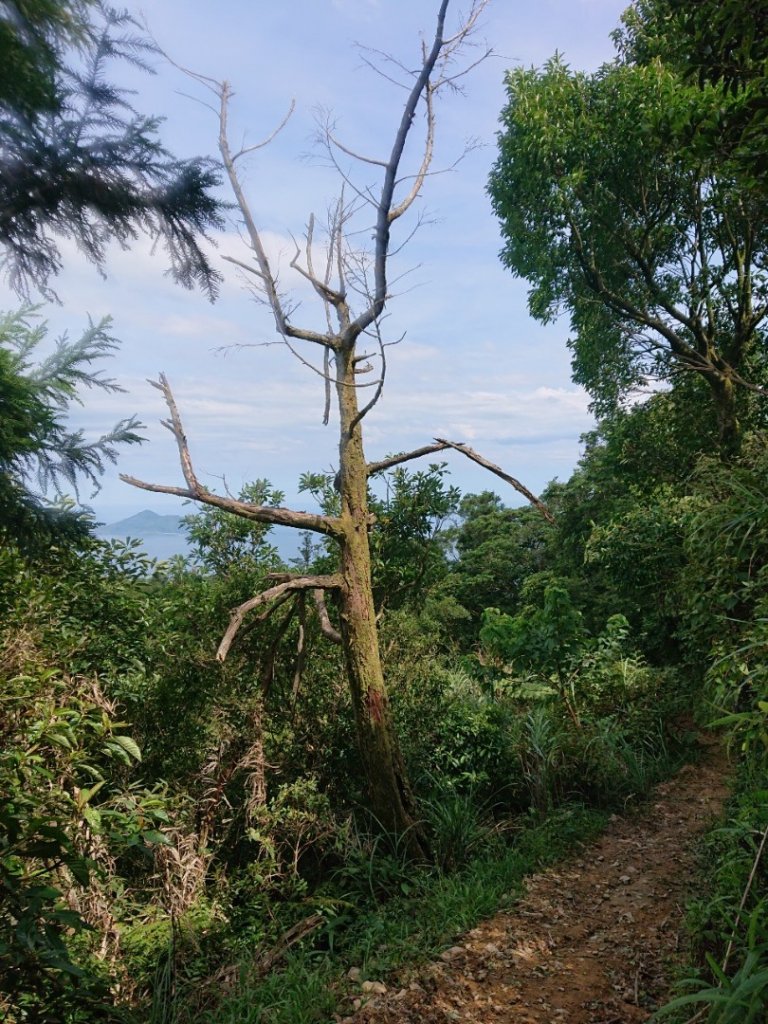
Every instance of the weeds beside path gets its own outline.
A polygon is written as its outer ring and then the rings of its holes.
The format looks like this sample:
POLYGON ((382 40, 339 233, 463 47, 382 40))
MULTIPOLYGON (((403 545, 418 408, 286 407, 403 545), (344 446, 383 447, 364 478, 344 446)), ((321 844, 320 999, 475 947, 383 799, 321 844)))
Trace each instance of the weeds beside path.
POLYGON ((343 1020, 363 1024, 446 1024, 459 1021, 495 1024, 630 1024, 647 1020, 668 992, 671 967, 678 953, 682 917, 695 866, 696 840, 722 808, 727 792, 727 769, 719 746, 708 745, 700 762, 684 767, 676 776, 657 787, 649 803, 625 817, 615 817, 601 838, 583 849, 575 860, 529 878, 525 895, 511 912, 496 915, 468 933, 461 943, 444 952, 441 959, 403 981, 403 988, 385 993, 343 1020))

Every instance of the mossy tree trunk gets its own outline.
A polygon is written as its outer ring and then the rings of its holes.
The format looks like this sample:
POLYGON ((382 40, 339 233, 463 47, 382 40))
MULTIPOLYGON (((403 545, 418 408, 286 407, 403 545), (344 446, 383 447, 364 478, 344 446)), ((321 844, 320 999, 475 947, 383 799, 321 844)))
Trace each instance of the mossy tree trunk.
MULTIPOLYGON (((339 418, 339 513, 335 515, 309 513, 240 501, 212 493, 196 478, 182 423, 170 387, 163 374, 156 385, 163 393, 170 415, 167 425, 176 437, 186 488, 146 483, 126 476, 127 481, 146 490, 181 495, 255 521, 308 530, 330 537, 340 549, 338 572, 324 576, 280 574, 272 586, 235 609, 217 655, 223 661, 246 615, 259 606, 277 607, 291 596, 303 601, 309 589, 315 597, 321 630, 330 639, 343 644, 360 754, 373 812, 383 827, 403 836, 412 855, 423 856, 424 842, 394 726, 382 668, 372 586, 367 482, 370 475, 390 463, 365 464, 362 422, 381 394, 386 368, 381 322, 389 297, 388 280, 391 228, 419 199, 432 163, 435 125, 434 97, 443 87, 451 88, 467 71, 459 58, 489 0, 472 0, 462 21, 447 36, 444 31, 450 0, 439 0, 432 44, 420 43, 420 61, 412 73, 396 62, 411 79, 406 85, 406 98, 388 160, 359 155, 337 141, 331 121, 325 126, 323 143, 332 162, 339 158, 358 160, 363 168, 381 168, 381 192, 377 201, 370 183, 358 188, 350 184, 347 172, 340 172, 355 198, 350 204, 343 194, 329 215, 325 265, 317 268, 313 216, 309 217, 303 255, 298 248, 290 265, 310 284, 320 304, 322 328, 299 327, 291 320, 294 307, 287 304, 278 288, 277 277, 239 177, 238 160, 265 143, 232 151, 228 136, 229 84, 194 75, 195 80, 214 94, 219 105, 219 146, 253 260, 229 259, 248 275, 273 315, 277 332, 291 352, 323 377, 326 389, 325 423, 329 421, 331 394, 335 385, 339 418), (419 164, 409 170, 402 167, 406 143, 421 113, 425 137, 419 164), (368 209, 374 221, 372 251, 362 255, 358 239, 371 236, 371 222, 363 220, 353 233, 349 223, 368 209), (340 620, 338 631, 330 621, 322 594, 329 591, 335 594, 340 620), (322 371, 298 350, 303 344, 305 352, 322 352, 322 371), (373 397, 363 405, 359 398, 363 388, 373 388, 373 397), (378 370, 378 379, 363 383, 362 375, 378 370), (358 355, 359 343, 374 354, 358 355), (353 299, 359 301, 363 310, 353 313, 353 299)), ((459 446, 444 441, 422 452, 459 446)), ((475 53, 468 62, 471 67, 479 62, 475 53)), ((415 457, 418 452, 400 457, 396 462, 415 457)))
POLYGON ((342 638, 360 753, 367 781, 372 811, 386 829, 408 837, 408 847, 417 855, 423 853, 423 838, 415 817, 415 803, 393 722, 382 667, 372 585, 369 531, 372 524, 368 506, 368 468, 365 460, 352 352, 347 350, 337 354, 337 393, 340 416, 340 465, 339 482, 341 509, 339 518, 340 574, 342 581, 338 594, 342 638))

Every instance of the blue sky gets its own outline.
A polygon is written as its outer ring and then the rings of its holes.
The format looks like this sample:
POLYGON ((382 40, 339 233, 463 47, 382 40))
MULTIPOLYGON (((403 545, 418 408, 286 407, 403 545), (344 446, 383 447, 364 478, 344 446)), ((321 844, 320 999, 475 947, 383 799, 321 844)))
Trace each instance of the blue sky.
MULTIPOLYGON (((520 64, 537 66, 558 50, 573 67, 592 69, 613 55, 609 34, 625 5, 615 0, 546 0, 534 4, 492 0, 478 34, 498 53, 466 79, 464 95, 445 96, 439 105, 436 168, 450 165, 471 137, 482 143, 452 173, 431 178, 424 191, 425 223, 397 260, 396 272, 409 271, 389 308, 388 336, 406 338, 390 351, 385 395, 365 422, 368 458, 427 444, 435 435, 465 441, 538 492, 551 477, 567 478, 579 454, 579 435, 591 425, 586 396, 571 383, 565 321, 544 328, 527 317, 525 287, 498 264, 499 234, 485 191, 504 90, 504 69, 520 64)), ((237 273, 220 259, 240 246, 234 217, 214 257, 226 278, 217 303, 183 290, 164 275, 164 260, 145 240, 127 252, 112 252, 105 281, 72 248, 56 287, 63 304, 44 310, 53 331, 75 334, 90 316, 111 315, 122 347, 106 368, 127 390, 116 396, 87 393, 75 419, 95 434, 135 411, 147 426, 147 444, 127 451, 91 503, 100 519, 110 521, 145 507, 169 513, 181 510, 177 500, 133 490, 118 480, 118 471, 163 484, 182 483, 173 438, 157 424, 165 414, 161 397, 145 380, 163 370, 171 381, 185 424, 198 474, 210 487, 237 491, 243 482, 265 476, 301 508, 308 500, 295 494, 299 473, 336 466, 335 426, 322 427, 322 382, 280 346, 256 347, 275 339, 271 319, 244 290, 237 273)), ((290 286, 291 235, 300 236, 311 211, 321 218, 338 191, 338 180, 313 152, 314 113, 319 106, 333 110, 340 137, 353 148, 374 155, 387 154, 403 94, 364 68, 354 42, 371 45, 412 65, 418 58, 419 30, 432 31, 436 0, 220 0, 156 0, 128 8, 142 15, 158 42, 180 64, 231 83, 236 93, 231 112, 232 138, 255 141, 269 134, 294 98, 297 112, 274 144, 249 159, 245 176, 253 210, 276 259, 282 254, 282 284, 290 286)), ((215 154, 217 123, 211 111, 184 94, 207 98, 175 69, 159 63, 157 76, 130 78, 139 110, 165 115, 162 138, 178 155, 215 154)), ((451 462, 452 478, 465 491, 493 488, 499 482, 455 457, 451 462)), ((310 294, 298 283, 296 322, 318 323, 310 294)), ((401 241, 413 226, 401 223, 401 241)), ((3 290, 4 305, 17 303, 3 290)))

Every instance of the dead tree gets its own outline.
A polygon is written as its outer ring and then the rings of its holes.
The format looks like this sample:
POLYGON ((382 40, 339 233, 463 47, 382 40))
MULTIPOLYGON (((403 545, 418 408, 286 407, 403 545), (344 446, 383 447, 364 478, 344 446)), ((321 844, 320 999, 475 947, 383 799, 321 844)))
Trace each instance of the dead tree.
MULTIPOLYGON (((451 86, 490 51, 466 57, 471 35, 488 0, 473 0, 467 17, 452 35, 445 32, 449 0, 441 0, 431 46, 423 42, 419 67, 413 71, 387 57, 396 74, 409 77, 406 102, 389 156, 383 159, 360 155, 339 141, 329 120, 322 125, 321 140, 343 179, 342 195, 330 214, 322 267, 315 252, 315 218, 310 216, 302 250, 297 246, 290 265, 310 283, 322 308, 322 328, 298 326, 283 296, 238 172, 238 160, 269 141, 233 152, 227 132, 231 86, 195 75, 216 96, 220 153, 241 215, 244 235, 252 253, 249 261, 229 259, 245 273, 273 314, 277 333, 291 352, 323 378, 326 391, 325 423, 334 390, 339 418, 339 514, 326 515, 248 504, 210 492, 196 477, 178 409, 165 376, 155 384, 162 392, 171 417, 164 423, 176 438, 186 487, 150 484, 126 476, 122 479, 146 490, 183 496, 258 522, 294 527, 332 537, 339 549, 339 571, 326 576, 281 576, 275 585, 234 610, 218 654, 224 659, 245 616, 258 607, 277 608, 293 593, 303 605, 310 590, 324 636, 343 645, 360 753, 373 812, 385 828, 405 836, 415 856, 424 852, 413 796, 394 731, 382 669, 372 591, 369 531, 373 521, 368 506, 368 477, 390 466, 434 451, 453 448, 489 466, 467 446, 441 440, 426 448, 377 463, 366 462, 361 424, 382 393, 386 369, 386 347, 380 322, 390 294, 388 273, 393 225, 411 209, 431 171, 435 126, 434 100, 438 91, 451 86), (382 174, 380 192, 356 186, 340 163, 340 156, 352 159, 382 174), (419 165, 412 174, 402 170, 404 147, 420 113, 423 117, 424 143, 419 165), (375 223, 372 251, 365 253, 351 243, 348 224, 368 210, 375 223), (331 591, 339 621, 337 630, 330 617, 323 596, 331 591), (314 349, 322 359, 316 366, 306 354, 314 349)), ((495 466, 491 467, 534 501, 538 500, 495 466)))

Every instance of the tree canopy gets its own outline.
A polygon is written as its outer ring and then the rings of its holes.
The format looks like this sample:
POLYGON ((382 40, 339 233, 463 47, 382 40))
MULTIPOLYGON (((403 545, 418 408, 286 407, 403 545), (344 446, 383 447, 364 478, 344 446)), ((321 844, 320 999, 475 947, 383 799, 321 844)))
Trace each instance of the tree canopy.
POLYGON ((590 392, 596 412, 604 415, 654 379, 673 383, 681 371, 696 374, 705 382, 718 412, 721 442, 727 447, 738 442, 740 402, 735 389, 760 387, 764 373, 765 322, 768 311, 763 274, 767 239, 764 207, 707 152, 699 153, 684 144, 692 122, 709 125, 718 119, 720 87, 687 80, 676 68, 660 60, 613 62, 593 74, 575 73, 556 55, 541 71, 521 69, 508 74, 508 103, 503 112, 499 156, 490 177, 490 196, 502 225, 504 265, 530 282, 529 305, 532 314, 545 323, 566 312, 571 319, 574 378, 590 392))
POLYGON ((720 101, 716 119, 709 124, 690 122, 689 144, 700 150, 707 148, 729 162, 733 171, 745 187, 766 197, 768 109, 765 98, 768 63, 768 4, 763 0, 699 0, 695 4, 682 0, 642 0, 627 9, 615 37, 622 59, 643 63, 658 59, 677 68, 688 82, 718 87, 720 101))

